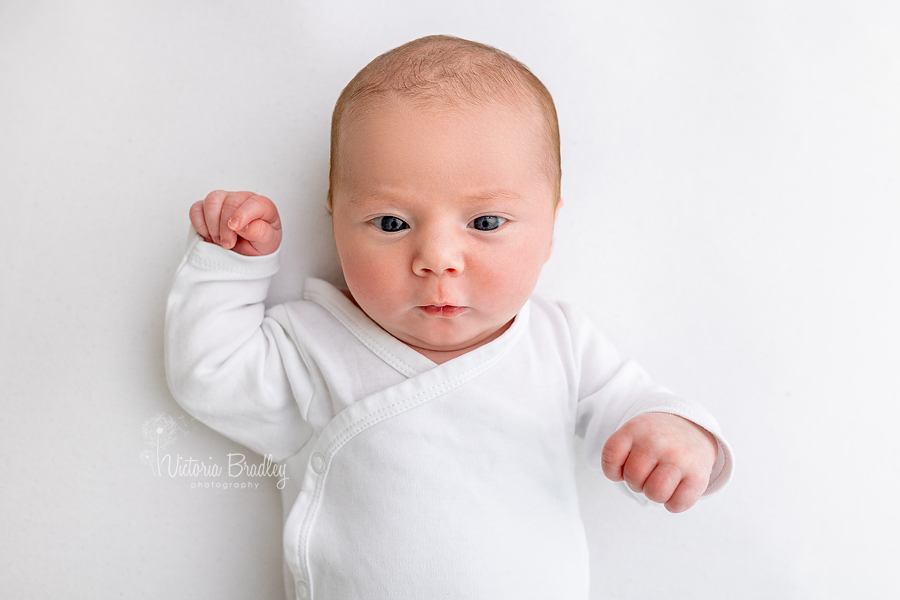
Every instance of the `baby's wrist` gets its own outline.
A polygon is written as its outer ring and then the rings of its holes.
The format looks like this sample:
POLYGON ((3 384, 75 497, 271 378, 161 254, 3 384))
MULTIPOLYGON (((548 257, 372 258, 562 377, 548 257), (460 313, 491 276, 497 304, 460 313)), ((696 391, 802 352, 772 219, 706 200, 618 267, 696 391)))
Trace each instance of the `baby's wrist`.
POLYGON ((208 271, 217 271, 227 273, 239 279, 260 279, 273 276, 279 270, 281 246, 276 247, 271 253, 253 256, 245 255, 233 250, 226 249, 219 245, 203 239, 200 235, 196 234, 187 256, 188 262, 198 268, 208 271))

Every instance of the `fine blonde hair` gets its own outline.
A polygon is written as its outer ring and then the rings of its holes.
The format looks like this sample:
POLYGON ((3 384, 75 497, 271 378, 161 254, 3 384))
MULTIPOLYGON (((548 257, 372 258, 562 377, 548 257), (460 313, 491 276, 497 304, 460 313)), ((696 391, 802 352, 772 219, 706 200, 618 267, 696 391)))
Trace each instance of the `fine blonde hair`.
POLYGON ((364 114, 375 100, 393 94, 418 102, 427 103, 437 101, 454 104, 469 102, 503 102, 518 108, 537 108, 541 116, 548 176, 554 184, 554 203, 560 198, 561 174, 559 128, 555 107, 551 94, 539 79, 522 63, 508 54, 491 46, 451 36, 433 35, 414 40, 378 56, 360 71, 346 86, 337 100, 332 117, 328 208, 332 208, 339 159, 342 125, 348 116, 364 114))

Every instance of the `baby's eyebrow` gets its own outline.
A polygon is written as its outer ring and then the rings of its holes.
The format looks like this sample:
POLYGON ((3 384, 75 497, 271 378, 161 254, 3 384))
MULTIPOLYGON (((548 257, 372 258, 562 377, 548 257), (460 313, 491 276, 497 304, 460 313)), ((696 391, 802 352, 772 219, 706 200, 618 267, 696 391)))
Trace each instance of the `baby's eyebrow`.
POLYGON ((499 188, 495 189, 490 189, 482 190, 466 195, 465 198, 471 200, 524 200, 523 196, 519 193, 503 188, 499 188))
POLYGON ((346 200, 351 204, 358 205, 368 203, 387 203, 405 200, 403 195, 385 192, 367 191, 368 192, 355 193, 346 195, 346 200))

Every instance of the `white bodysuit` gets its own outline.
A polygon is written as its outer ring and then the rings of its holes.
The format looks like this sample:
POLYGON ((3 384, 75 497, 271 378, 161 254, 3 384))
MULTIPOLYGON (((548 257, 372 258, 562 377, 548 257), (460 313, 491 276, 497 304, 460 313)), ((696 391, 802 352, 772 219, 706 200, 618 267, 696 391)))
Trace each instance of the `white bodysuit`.
POLYGON ((574 477, 574 436, 582 436, 587 463, 598 468, 603 443, 625 421, 645 411, 680 414, 714 433, 720 450, 707 493, 720 489, 731 476, 733 457, 713 418, 700 407, 679 398, 651 381, 636 363, 621 361, 612 345, 573 308, 533 296, 500 338, 439 366, 385 332, 332 285, 316 279, 306 280, 303 300, 263 309, 269 281, 277 269, 279 255, 246 258, 194 236, 172 286, 166 320, 166 367, 170 388, 180 404, 202 422, 257 452, 288 463, 284 547, 291 598, 417 600, 429 598, 585 600, 588 596, 588 560, 574 477))

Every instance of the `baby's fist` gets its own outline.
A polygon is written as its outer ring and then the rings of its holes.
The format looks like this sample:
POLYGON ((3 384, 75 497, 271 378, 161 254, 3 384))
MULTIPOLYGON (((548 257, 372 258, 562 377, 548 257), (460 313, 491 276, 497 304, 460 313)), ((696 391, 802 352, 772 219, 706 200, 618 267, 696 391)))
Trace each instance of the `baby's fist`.
POLYGON ((246 256, 257 256, 270 254, 278 248, 282 236, 280 218, 276 207, 270 199, 250 192, 228 192, 219 190, 210 193, 204 200, 196 202, 190 209, 190 220, 197 233, 206 240, 246 256))
POLYGON ((607 440, 602 452, 602 470, 611 481, 624 481, 634 492, 641 492, 652 501, 664 504, 667 510, 674 513, 682 512, 693 506, 707 488, 718 450, 717 442, 712 434, 690 421, 678 416, 666 413, 643 413, 629 420, 607 440))

